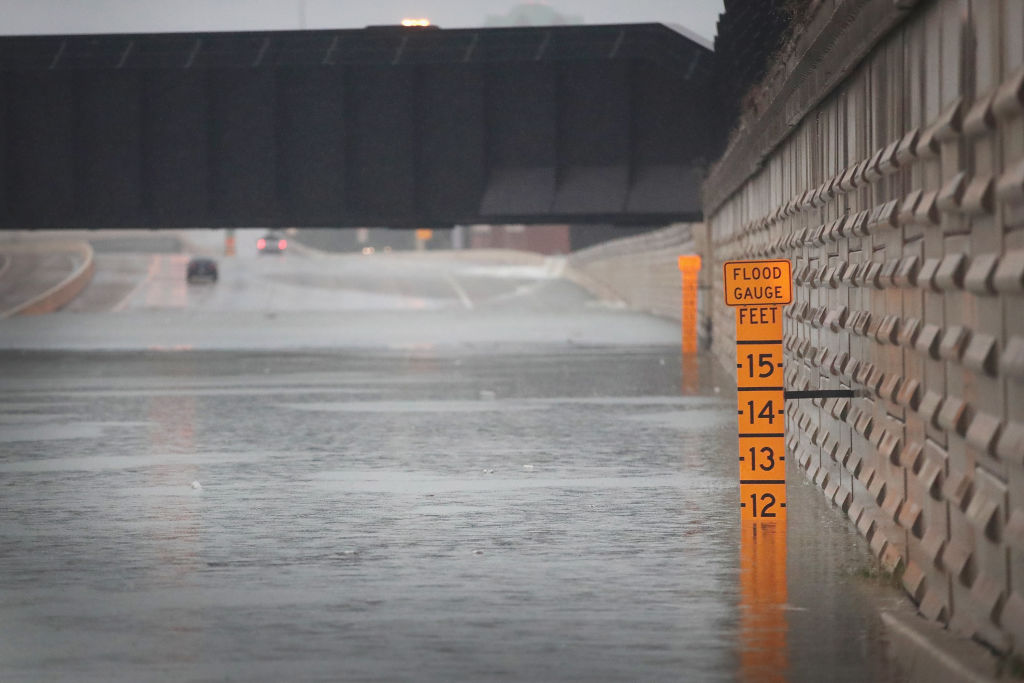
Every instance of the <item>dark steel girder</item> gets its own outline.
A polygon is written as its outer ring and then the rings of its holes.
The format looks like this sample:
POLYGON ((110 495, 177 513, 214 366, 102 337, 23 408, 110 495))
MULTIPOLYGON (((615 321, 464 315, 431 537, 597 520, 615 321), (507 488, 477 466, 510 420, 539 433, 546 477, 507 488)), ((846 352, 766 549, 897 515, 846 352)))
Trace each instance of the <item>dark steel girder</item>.
POLYGON ((700 218, 699 184, 719 135, 710 98, 711 51, 665 25, 636 25, 448 30, 389 27, 331 31, 15 37, 0 39, 0 228, 323 226, 438 226, 474 223, 595 223, 649 224, 700 218))

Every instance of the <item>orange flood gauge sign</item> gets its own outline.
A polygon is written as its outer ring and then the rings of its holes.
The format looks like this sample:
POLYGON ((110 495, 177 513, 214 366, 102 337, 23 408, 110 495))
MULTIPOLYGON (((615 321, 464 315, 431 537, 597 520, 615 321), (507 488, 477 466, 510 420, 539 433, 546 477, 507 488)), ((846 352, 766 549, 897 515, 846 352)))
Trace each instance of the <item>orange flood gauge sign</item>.
POLYGON ((784 406, 782 305, 792 301, 791 266, 789 260, 761 260, 757 261, 733 261, 724 263, 724 286, 727 305, 736 307, 736 345, 737 397, 741 514, 744 520, 784 519, 786 510, 785 467, 785 410, 784 406))
POLYGON ((724 277, 726 304, 730 306, 759 305, 784 305, 792 302, 792 291, 791 266, 789 260, 760 260, 756 261, 732 261, 724 263, 724 277))

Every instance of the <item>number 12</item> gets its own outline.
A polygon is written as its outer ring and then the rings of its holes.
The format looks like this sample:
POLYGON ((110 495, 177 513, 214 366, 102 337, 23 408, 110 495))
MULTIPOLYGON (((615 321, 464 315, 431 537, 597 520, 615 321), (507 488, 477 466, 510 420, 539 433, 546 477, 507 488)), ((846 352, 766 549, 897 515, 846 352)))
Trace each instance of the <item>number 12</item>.
POLYGON ((776 504, 776 500, 773 494, 769 493, 762 493, 759 499, 765 503, 761 508, 759 513, 757 505, 757 493, 750 493, 751 503, 751 507, 753 511, 753 517, 772 518, 776 517, 776 513, 769 510, 776 504))

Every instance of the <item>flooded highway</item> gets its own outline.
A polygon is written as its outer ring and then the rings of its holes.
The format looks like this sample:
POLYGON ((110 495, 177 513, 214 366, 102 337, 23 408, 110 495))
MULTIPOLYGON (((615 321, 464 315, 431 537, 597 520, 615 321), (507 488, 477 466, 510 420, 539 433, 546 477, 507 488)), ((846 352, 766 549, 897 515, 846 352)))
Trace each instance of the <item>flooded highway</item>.
MULTIPOLYGON (((265 340, 251 348, 229 348, 244 332, 207 330, 204 319, 153 310, 46 315, 59 343, 50 350, 24 350, 15 341, 40 331, 39 322, 11 319, 0 330, 0 471, 0 680, 174 681, 565 681, 902 680, 879 654, 887 647, 876 610, 869 554, 853 528, 792 468, 782 594, 772 603, 745 590, 735 456, 735 401, 730 379, 707 357, 680 359, 678 346, 662 343, 673 323, 613 310, 593 307, 584 291, 559 281, 468 310, 450 288, 435 312, 433 343, 398 348, 387 345, 396 329, 412 339, 419 326, 399 318, 371 333, 378 347, 296 348, 265 340), (454 308, 477 333, 510 312, 523 321, 555 311, 561 326, 505 345, 493 332, 466 343, 449 323, 454 308), (150 350, 150 331, 136 329, 146 318, 188 322, 196 349, 150 350), (559 335, 590 315, 594 336, 584 345, 559 335), (623 344, 606 328, 618 325, 650 344, 623 344)), ((309 313, 312 319, 342 329, 345 317, 309 313)), ((256 326, 265 311, 240 311, 241 318, 256 326)), ((352 316, 348 327, 368 326, 369 317, 352 316)), ((485 302, 470 279, 466 296, 485 302)))

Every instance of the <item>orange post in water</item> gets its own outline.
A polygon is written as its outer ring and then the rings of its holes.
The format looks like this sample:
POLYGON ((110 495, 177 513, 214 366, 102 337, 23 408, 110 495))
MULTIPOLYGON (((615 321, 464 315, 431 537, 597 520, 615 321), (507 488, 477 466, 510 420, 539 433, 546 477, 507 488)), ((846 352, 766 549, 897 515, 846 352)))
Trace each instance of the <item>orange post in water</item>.
POLYGON ((701 266, 701 259, 699 255, 688 254, 678 256, 678 267, 681 273, 682 283, 681 325, 682 331, 682 353, 687 354, 697 353, 698 348, 697 320, 698 316, 698 276, 701 266))

